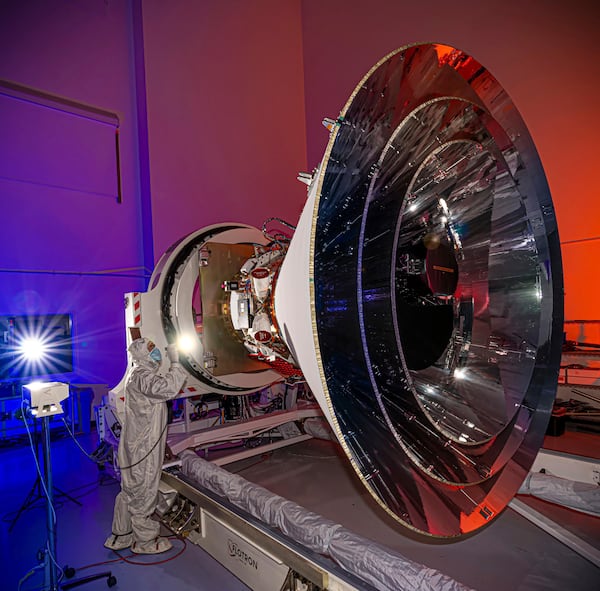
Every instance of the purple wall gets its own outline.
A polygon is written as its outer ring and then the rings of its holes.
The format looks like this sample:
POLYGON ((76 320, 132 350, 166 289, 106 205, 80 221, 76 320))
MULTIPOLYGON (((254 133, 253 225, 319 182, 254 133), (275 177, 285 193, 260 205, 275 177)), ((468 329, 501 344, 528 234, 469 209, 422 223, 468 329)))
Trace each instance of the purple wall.
POLYGON ((111 193, 112 179, 105 185, 90 179, 114 176, 107 158, 106 128, 93 121, 89 132, 65 134, 66 127, 79 125, 79 116, 19 100, 0 94, 1 115, 16 126, 11 138, 0 137, 0 177, 0 204, 4 229, 0 237, 0 315, 72 312, 76 339, 75 372, 66 377, 72 381, 115 384, 122 375, 125 363, 123 293, 146 288, 142 275, 172 242, 203 225, 233 220, 258 225, 273 214, 296 222, 306 195, 305 187, 296 181, 297 172, 306 168, 306 154, 300 1, 261 0, 256 2, 120 1, 88 0, 84 2, 14 0, 3 3, 0 12, 0 78, 93 107, 116 113, 120 121, 122 203, 111 193), (33 117, 13 115, 20 108, 35 112, 33 117), (92 277, 88 273, 117 270, 92 277))
POLYGON ((3 2, 0 11, 0 78, 82 104, 81 108, 59 102, 51 107, 38 105, 35 96, 21 100, 0 88, 4 117, 13 119, 13 133, 0 136, 0 158, 6 165, 0 183, 0 207, 3 230, 0 235, 0 314, 20 314, 68 312, 73 314, 75 339, 75 372, 66 377, 72 381, 114 384, 124 371, 123 292, 143 288, 144 280, 107 274, 87 275, 107 270, 128 269, 123 275, 140 276, 142 262, 132 72, 130 54, 130 16, 127 2, 10 1, 3 2), (116 113, 120 121, 122 204, 116 200, 114 127, 100 122, 90 106, 116 113), (12 116, 24 110, 32 111, 33 116, 12 116), (110 178, 105 185, 95 177, 110 178), (28 142, 38 147, 30 150, 28 142))
POLYGON ((216 222, 238 221, 260 227, 269 216, 280 216, 295 224, 306 196, 306 187, 296 180, 297 173, 306 169, 306 153, 300 0, 272 0, 204 2, 148 0, 143 3, 144 39, 145 44, 151 178, 155 253, 159 256, 177 237, 216 222))

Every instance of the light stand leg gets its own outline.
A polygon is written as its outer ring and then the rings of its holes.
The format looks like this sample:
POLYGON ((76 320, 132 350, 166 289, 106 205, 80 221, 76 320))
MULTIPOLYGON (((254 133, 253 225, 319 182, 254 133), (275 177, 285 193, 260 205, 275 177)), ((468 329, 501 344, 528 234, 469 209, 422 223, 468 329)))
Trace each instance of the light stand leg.
POLYGON ((34 502, 39 499, 43 496, 41 492, 40 477, 37 475, 33 485, 23 503, 16 513, 9 526, 8 531, 10 533, 21 515, 24 511, 28 509, 31 504, 32 506, 34 502))
MULTIPOLYGON (((46 499, 46 496, 42 489, 40 475, 37 474, 33 485, 29 493, 13 518, 7 531, 11 532, 21 515, 35 504, 40 499, 46 499)), ((72 496, 58 488, 54 487, 52 491, 53 499, 63 497, 82 507, 82 503, 72 496)), ((38 418, 33 423, 33 435, 32 439, 36 458, 39 458, 39 446, 40 436, 38 432, 38 418)))
POLYGON ((56 556, 56 517, 53 505, 53 488, 51 458, 50 447, 50 437, 49 420, 47 416, 42 418, 42 435, 44 466, 44 476, 47 498, 47 537, 46 560, 46 569, 49 591, 58 591, 56 556))

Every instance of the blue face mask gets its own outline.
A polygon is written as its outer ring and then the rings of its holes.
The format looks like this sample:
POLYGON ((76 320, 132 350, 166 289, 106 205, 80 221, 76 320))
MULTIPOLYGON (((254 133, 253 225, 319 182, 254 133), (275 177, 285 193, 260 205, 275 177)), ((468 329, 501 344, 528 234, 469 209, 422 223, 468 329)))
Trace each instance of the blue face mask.
POLYGON ((149 354, 151 359, 158 363, 162 362, 162 357, 160 349, 159 350, 156 346, 155 348, 151 350, 149 354))

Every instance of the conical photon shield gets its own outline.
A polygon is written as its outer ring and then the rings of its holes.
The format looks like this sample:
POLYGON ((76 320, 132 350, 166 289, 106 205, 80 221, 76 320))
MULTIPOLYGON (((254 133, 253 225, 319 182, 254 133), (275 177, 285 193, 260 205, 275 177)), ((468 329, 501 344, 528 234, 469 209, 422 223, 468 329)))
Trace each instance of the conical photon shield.
POLYGON ((275 295, 275 313, 282 333, 360 479, 379 503, 403 525, 429 536, 456 537, 479 529, 499 514, 513 497, 529 469, 542 442, 555 395, 562 339, 563 307, 562 268, 555 215, 543 170, 527 129, 506 92, 483 66, 459 49, 435 44, 406 46, 382 59, 359 83, 333 127, 325 156, 310 188, 308 201, 279 275, 275 295))

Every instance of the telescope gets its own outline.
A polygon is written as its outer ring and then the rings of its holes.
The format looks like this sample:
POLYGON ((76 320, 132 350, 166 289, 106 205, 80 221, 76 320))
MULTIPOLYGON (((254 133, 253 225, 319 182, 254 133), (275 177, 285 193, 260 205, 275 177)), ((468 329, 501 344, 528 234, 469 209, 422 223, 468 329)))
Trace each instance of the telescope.
POLYGON ((287 226, 274 230, 275 219, 261 229, 235 222, 207 226, 179 240, 162 256, 152 276, 148 293, 127 294, 127 325, 152 338, 158 347, 179 342, 180 360, 189 377, 187 385, 193 392, 243 396, 279 380, 305 380, 359 479, 383 509, 405 527, 428 537, 454 539, 476 532, 498 516, 514 496, 541 446, 555 396, 563 334, 563 282, 557 223, 544 172, 527 128, 507 93, 487 69, 464 51, 445 45, 430 43, 405 46, 383 58, 359 82, 337 118, 323 121, 331 134, 322 161, 313 172, 299 175, 308 186, 307 201, 292 237, 287 226))

